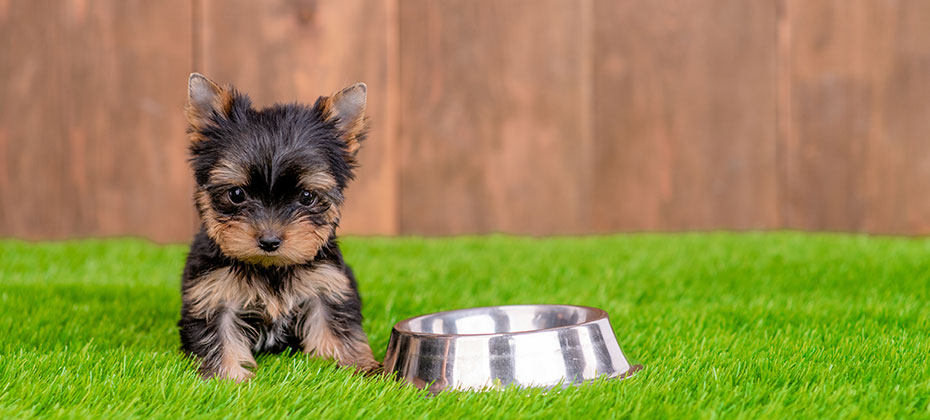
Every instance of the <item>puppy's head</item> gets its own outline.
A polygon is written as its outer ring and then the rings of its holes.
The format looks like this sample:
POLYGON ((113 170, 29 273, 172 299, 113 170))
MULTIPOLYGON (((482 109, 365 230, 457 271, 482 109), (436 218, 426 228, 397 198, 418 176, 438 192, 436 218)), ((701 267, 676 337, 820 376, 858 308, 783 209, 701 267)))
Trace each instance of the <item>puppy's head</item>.
POLYGON ((366 85, 360 83, 348 87, 329 97, 320 97, 312 107, 295 104, 277 105, 258 110, 252 108, 250 100, 230 86, 223 87, 194 72, 189 79, 189 100, 186 110, 189 126, 191 160, 196 181, 195 201, 206 232, 228 257, 254 264, 282 266, 311 261, 332 235, 339 221, 344 188, 353 175, 356 154, 365 134, 366 85))

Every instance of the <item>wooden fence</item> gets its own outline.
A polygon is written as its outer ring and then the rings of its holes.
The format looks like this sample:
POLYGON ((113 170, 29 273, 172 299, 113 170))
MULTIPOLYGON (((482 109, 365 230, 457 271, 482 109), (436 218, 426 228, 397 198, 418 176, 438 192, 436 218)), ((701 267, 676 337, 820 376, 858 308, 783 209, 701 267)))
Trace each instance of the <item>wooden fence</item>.
POLYGON ((451 234, 493 232, 556 234, 648 230, 735 229, 799 229, 924 234, 930 227, 930 1, 826 0, 101 0, 0 0, 0 235, 35 239, 107 235, 139 235, 162 241, 187 241, 194 225, 182 110, 188 73, 196 70, 248 92, 259 105, 280 101, 309 101, 354 81, 367 81, 374 130, 362 152, 360 176, 349 191, 342 232, 373 234, 451 234))

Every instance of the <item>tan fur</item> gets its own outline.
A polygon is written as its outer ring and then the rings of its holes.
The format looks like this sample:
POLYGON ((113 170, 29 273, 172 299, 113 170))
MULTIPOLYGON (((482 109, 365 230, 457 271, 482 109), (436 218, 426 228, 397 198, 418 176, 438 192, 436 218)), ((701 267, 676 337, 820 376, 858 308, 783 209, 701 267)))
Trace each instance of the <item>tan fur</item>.
POLYGON ((188 139, 191 143, 195 143, 206 140, 206 137, 205 137, 200 133, 196 131, 190 131, 188 134, 188 139))
POLYGON ((332 117, 332 111, 333 97, 320 97, 320 100, 317 106, 324 118, 328 119, 332 117))
POLYGON ((203 191, 197 191, 195 199, 207 233, 220 247, 226 255, 235 258, 261 258, 261 252, 257 245, 257 231, 253 225, 236 220, 220 221, 210 202, 209 196, 203 191))
POLYGON ((189 98, 185 111, 189 124, 195 130, 189 135, 189 139, 193 142, 202 141, 204 137, 195 131, 205 128, 210 122, 210 112, 215 111, 221 115, 228 115, 234 98, 232 88, 228 86, 222 87, 206 78, 210 88, 213 92, 213 100, 208 109, 194 105, 189 98))
POLYGON ((325 245, 332 233, 332 228, 330 224, 316 225, 307 219, 303 219, 292 223, 287 226, 281 231, 282 245, 276 252, 276 257, 281 259, 286 262, 297 263, 302 263, 307 261, 312 258, 317 254, 321 247, 325 245))
POLYGON ((289 283, 290 289, 275 294, 262 282, 250 282, 240 278, 227 267, 209 272, 202 276, 189 288, 185 291, 185 297, 191 304, 191 310, 194 315, 209 318, 216 315, 223 308, 237 312, 250 312, 262 314, 269 319, 276 319, 294 310, 297 304, 309 298, 323 296, 339 299, 351 292, 349 280, 341 270, 329 264, 321 264, 310 269, 306 269, 298 272, 295 280, 289 283))
POLYGON ((381 365, 374 359, 372 351, 365 335, 361 332, 355 336, 342 339, 335 336, 327 324, 326 307, 320 302, 315 302, 312 306, 310 313, 306 314, 297 328, 302 335, 303 352, 321 357, 335 359, 341 366, 354 366, 361 371, 372 371, 381 365))
POLYGON ((338 300, 343 298, 351 292, 350 282, 342 270, 334 266, 327 264, 321 264, 311 269, 303 270, 297 274, 298 280, 293 283, 294 288, 293 292, 301 296, 326 296, 338 300))
POLYGON ((322 190, 322 191, 334 189, 337 185, 336 181, 330 174, 323 172, 317 172, 305 175, 301 179, 301 184, 303 188, 311 191, 318 190, 322 190))
POLYGON ((319 297, 326 297, 332 300, 342 300, 351 292, 350 281, 343 271, 336 267, 329 265, 322 265, 312 270, 308 270, 300 274, 301 281, 296 283, 309 288, 303 292, 315 296, 309 308, 309 313, 305 314, 297 328, 301 332, 303 352, 334 359, 343 366, 355 366, 361 370, 369 371, 380 366, 374 358, 366 337, 360 330, 358 335, 344 339, 335 336, 327 324, 326 306, 320 301, 319 297))
MULTIPOLYGON (((350 280, 340 267, 316 262, 312 268, 296 268, 287 270, 292 275, 274 289, 264 281, 246 278, 240 272, 227 267, 208 272, 189 282, 183 292, 185 304, 191 315, 214 321, 217 329, 209 344, 215 346, 208 350, 208 359, 203 368, 216 377, 242 382, 255 376, 248 368, 256 364, 249 345, 249 337, 260 337, 241 317, 246 314, 261 316, 283 330, 296 314, 297 330, 305 352, 336 359, 340 364, 370 371, 380 366, 375 360, 364 332, 354 325, 346 333, 340 329, 334 335, 326 302, 356 299, 350 280)), ((206 233, 221 249, 226 256, 242 261, 267 266, 293 266, 310 262, 327 242, 340 218, 340 208, 334 203, 321 215, 285 221, 260 220, 261 214, 253 215, 256 219, 247 219, 243 216, 225 216, 216 211, 207 192, 198 188, 195 199, 206 233), (258 237, 269 233, 279 236, 282 241, 277 251, 265 252, 258 246, 258 237), (312 220, 326 219, 318 224, 312 220)), ((195 72, 189 79, 189 98, 185 110, 189 125, 189 139, 193 144, 206 139, 201 132, 212 124, 221 124, 230 114, 236 94, 231 86, 222 87, 195 72)), ((365 115, 366 85, 358 83, 320 100, 319 106, 325 119, 337 119, 335 124, 352 165, 367 123, 365 115)), ((247 170, 227 160, 222 160, 211 169, 209 176, 211 185, 243 186, 249 182, 247 170)), ((325 172, 306 173, 301 179, 301 186, 312 191, 330 191, 340 187, 333 175, 325 172)), ((272 343, 277 337, 269 336, 272 343)))
POLYGON ((218 327, 219 342, 221 354, 220 364, 216 376, 223 379, 229 379, 239 383, 254 377, 254 373, 244 368, 244 366, 255 367, 256 363, 248 346, 246 338, 240 330, 245 325, 234 313, 226 312, 221 315, 218 327))
POLYGON ((229 161, 224 159, 219 162, 210 172, 210 182, 216 184, 223 184, 233 186, 242 186, 248 184, 248 178, 246 173, 242 169, 237 167, 229 161))
POLYGON ((365 131, 368 125, 368 119, 364 114, 364 108, 357 118, 353 118, 347 120, 336 112, 335 102, 339 101, 344 91, 355 86, 353 85, 328 97, 322 97, 318 106, 324 118, 328 119, 340 117, 341 136, 346 145, 346 149, 350 156, 354 156, 360 148, 359 136, 365 131))
POLYGON ((185 299, 191 302, 192 315, 209 318, 219 316, 219 329, 222 358, 218 376, 240 381, 250 378, 253 374, 241 366, 254 366, 254 360, 240 329, 249 328, 237 317, 239 313, 258 313, 269 319, 276 319, 297 309, 297 305, 309 299, 314 300, 309 306, 310 312, 303 317, 297 327, 302 337, 302 345, 305 352, 337 360, 342 366, 353 366, 366 371, 379 367, 363 332, 343 340, 333 335, 327 323, 326 307, 320 302, 320 297, 339 300, 351 293, 350 281, 341 269, 328 264, 322 264, 316 267, 298 272, 294 281, 289 284, 291 288, 280 293, 273 293, 260 282, 244 281, 227 268, 212 271, 199 278, 192 287, 185 290, 185 299))
POLYGON ((344 131, 343 138, 346 144, 346 149, 349 154, 354 156, 358 151, 361 145, 359 141, 359 136, 366 128, 368 124, 368 120, 367 117, 356 120, 344 131))
POLYGON ((209 272, 203 276, 185 292, 187 298, 192 303, 191 308, 192 314, 205 317, 209 319, 219 311, 224 308, 237 312, 251 312, 258 313, 269 319, 276 319, 291 311, 302 298, 291 293, 276 294, 261 282, 248 282, 240 278, 227 267, 209 272))
POLYGON ((348 87, 332 95, 331 104, 333 116, 340 118, 339 126, 343 139, 347 145, 346 149, 350 155, 354 156, 360 147, 360 143, 358 138, 365 130, 367 126, 367 119, 365 116, 365 105, 364 97, 361 102, 361 106, 356 115, 339 115, 340 104, 346 92, 353 91, 358 92, 358 86, 361 85, 363 94, 366 88, 363 84, 356 84, 348 87))
POLYGON ((257 225, 237 220, 220 221, 212 208, 208 194, 199 190, 194 197, 200 211, 207 233, 220 247, 227 256, 248 262, 268 266, 302 264, 315 257, 320 248, 325 244, 332 233, 332 222, 339 220, 339 207, 332 204, 326 213, 327 223, 319 226, 306 219, 297 220, 285 226, 257 225), (282 239, 282 246, 273 253, 265 253, 257 245, 257 237, 265 228, 278 233, 282 239))

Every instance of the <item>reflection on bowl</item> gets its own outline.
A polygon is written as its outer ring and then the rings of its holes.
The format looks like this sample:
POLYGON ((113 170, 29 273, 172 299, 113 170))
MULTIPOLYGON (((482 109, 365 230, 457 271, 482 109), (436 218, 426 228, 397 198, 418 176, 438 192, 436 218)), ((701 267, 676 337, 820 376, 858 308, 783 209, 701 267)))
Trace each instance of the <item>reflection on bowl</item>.
POLYGON ((444 389, 477 390, 509 386, 538 387, 568 386, 601 377, 624 378, 641 369, 641 365, 631 365, 618 344, 605 311, 595 308, 565 305, 514 305, 456 310, 420 316, 397 323, 392 332, 385 359, 385 370, 414 385, 435 393, 444 389))

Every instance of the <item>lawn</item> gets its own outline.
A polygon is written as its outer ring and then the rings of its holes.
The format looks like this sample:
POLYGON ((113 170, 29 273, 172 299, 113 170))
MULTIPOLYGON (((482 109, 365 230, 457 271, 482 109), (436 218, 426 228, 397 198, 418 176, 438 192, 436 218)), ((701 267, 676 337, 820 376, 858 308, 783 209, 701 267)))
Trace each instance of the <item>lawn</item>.
POLYGON ((718 234, 656 234, 536 239, 499 236, 433 239, 343 238, 344 253, 359 277, 368 332, 377 358, 382 359, 392 324, 406 317, 448 309, 495 304, 562 303, 594 306, 607 310, 624 351, 646 367, 636 377, 547 393, 521 390, 481 393, 445 393, 434 397, 386 379, 356 376, 327 362, 300 355, 260 356, 256 379, 244 385, 198 379, 194 363, 178 352, 179 278, 187 248, 179 245, 161 246, 138 240, 90 240, 36 244, 10 240, 0 242, 0 418, 35 417, 157 418, 284 417, 361 418, 667 418, 881 418, 930 417, 930 240, 798 233, 718 234))

